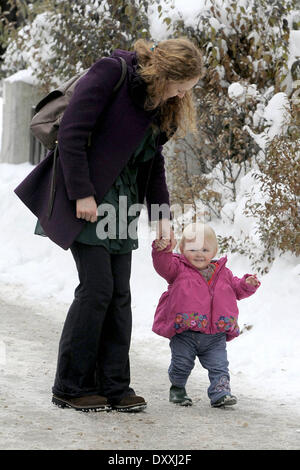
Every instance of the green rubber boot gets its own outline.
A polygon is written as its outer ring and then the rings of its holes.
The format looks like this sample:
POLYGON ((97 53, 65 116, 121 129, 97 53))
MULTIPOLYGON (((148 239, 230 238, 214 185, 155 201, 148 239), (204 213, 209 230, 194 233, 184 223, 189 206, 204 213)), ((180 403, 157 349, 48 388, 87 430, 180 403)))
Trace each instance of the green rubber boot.
POLYGON ((177 387, 173 385, 170 387, 169 400, 170 402, 181 405, 182 406, 191 406, 192 404, 192 400, 189 396, 188 398, 186 391, 184 387, 177 387))

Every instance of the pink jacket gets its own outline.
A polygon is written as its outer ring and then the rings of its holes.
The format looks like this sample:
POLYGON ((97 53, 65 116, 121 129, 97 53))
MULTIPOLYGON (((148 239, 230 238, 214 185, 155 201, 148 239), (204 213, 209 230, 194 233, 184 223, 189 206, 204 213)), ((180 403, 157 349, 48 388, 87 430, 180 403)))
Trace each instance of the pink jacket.
POLYGON ((199 271, 184 256, 163 250, 158 252, 153 244, 152 256, 155 270, 169 283, 168 289, 160 298, 155 314, 152 330, 159 335, 169 338, 187 329, 191 329, 208 334, 215 334, 219 332, 226 332, 227 342, 239 335, 237 301, 253 294, 258 288, 245 283, 245 279, 251 274, 245 274, 241 279, 234 276, 230 270, 226 267, 227 257, 216 260, 217 267, 211 279, 208 283, 199 271))

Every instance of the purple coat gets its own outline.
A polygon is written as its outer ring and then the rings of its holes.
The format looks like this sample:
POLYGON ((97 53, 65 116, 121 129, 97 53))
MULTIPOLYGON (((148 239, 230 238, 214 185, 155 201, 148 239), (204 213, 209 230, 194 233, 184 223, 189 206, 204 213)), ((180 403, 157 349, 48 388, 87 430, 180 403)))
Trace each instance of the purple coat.
POLYGON ((207 334, 215 334, 219 332, 225 332, 228 341, 239 335, 237 301, 253 294, 258 288, 245 283, 245 279, 251 274, 245 274, 241 279, 234 276, 230 270, 226 267, 227 257, 224 257, 217 261, 217 267, 209 283, 204 279, 199 270, 192 265, 184 256, 164 251, 157 251, 153 243, 152 255, 154 267, 159 274, 166 279, 169 284, 168 289, 160 298, 155 314, 152 330, 159 335, 169 338, 187 329, 191 329, 207 334))
MULTIPOLYGON (((157 119, 157 113, 144 110, 144 103, 146 96, 146 85, 137 72, 138 64, 135 52, 116 50, 111 57, 102 58, 93 65, 88 72, 78 83, 60 125, 58 137, 59 156, 57 166, 57 188, 51 217, 47 218, 47 212, 50 189, 51 170, 53 159, 53 152, 49 153, 17 187, 14 192, 38 218, 45 232, 49 238, 64 249, 68 249, 85 224, 85 220, 76 218, 76 199, 94 195, 98 206, 114 182, 143 138, 149 125, 157 119), (112 97, 113 90, 121 75, 121 64, 119 57, 123 57, 127 64, 127 75, 116 95, 112 97), (92 132, 92 145, 87 149, 88 136, 92 132)), ((150 218, 150 204, 169 204, 169 196, 165 178, 164 160, 161 150, 167 139, 164 133, 160 133, 156 140, 157 150, 154 158, 140 165, 138 176, 139 202, 143 203, 146 198, 150 218)))

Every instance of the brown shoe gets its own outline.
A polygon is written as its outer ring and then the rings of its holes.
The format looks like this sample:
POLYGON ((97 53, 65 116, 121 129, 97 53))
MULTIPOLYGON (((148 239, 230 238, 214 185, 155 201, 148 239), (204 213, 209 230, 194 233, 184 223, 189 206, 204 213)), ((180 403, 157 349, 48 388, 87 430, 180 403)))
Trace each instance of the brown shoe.
POLYGON ((112 404, 112 409, 115 410, 125 412, 140 411, 146 408, 147 404, 144 399, 145 398, 138 396, 134 395, 130 395, 126 397, 125 397, 119 402, 116 404, 112 404))
POLYGON ((93 395, 74 398, 64 398, 53 395, 52 399, 52 403, 62 408, 72 408, 81 411, 85 412, 92 411, 98 412, 99 411, 108 411, 112 409, 111 405, 109 405, 107 399, 99 395, 93 395))

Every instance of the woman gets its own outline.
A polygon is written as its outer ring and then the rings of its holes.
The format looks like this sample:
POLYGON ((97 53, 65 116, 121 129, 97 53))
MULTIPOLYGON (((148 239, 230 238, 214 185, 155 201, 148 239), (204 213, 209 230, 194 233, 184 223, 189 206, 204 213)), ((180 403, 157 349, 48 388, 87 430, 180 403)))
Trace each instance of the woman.
MULTIPOLYGON (((119 202, 126 200, 126 210, 134 204, 146 201, 150 220, 158 220, 158 236, 174 241, 174 236, 170 226, 170 215, 168 210, 160 214, 151 210, 156 204, 169 208, 169 198, 165 177, 162 145, 176 132, 183 134, 195 128, 195 113, 191 91, 202 74, 202 57, 200 51, 186 38, 161 41, 157 46, 141 39, 135 43, 133 52, 115 50, 111 56, 97 61, 80 81, 65 112, 59 129, 58 140, 59 155, 57 171, 57 190, 51 218, 46 217, 46 204, 34 203, 31 192, 31 202, 26 201, 26 180, 15 191, 38 217, 40 225, 47 236, 65 249, 70 248, 76 264, 80 282, 75 291, 75 296, 64 325, 59 347, 57 368, 52 400, 56 405, 84 411, 115 409, 121 411, 137 411, 147 407, 144 398, 136 395, 130 384, 129 350, 131 333, 130 276, 132 250, 138 247, 137 237, 129 233, 128 226, 136 218, 122 215, 119 202), (121 75, 120 57, 127 62, 127 75, 116 95, 112 92, 121 75), (112 208, 113 217, 106 220, 100 208, 112 208), (92 132, 91 144, 87 147, 87 141, 92 132)), ((43 178, 43 166, 48 164, 42 162, 29 178, 40 185, 43 178)))

